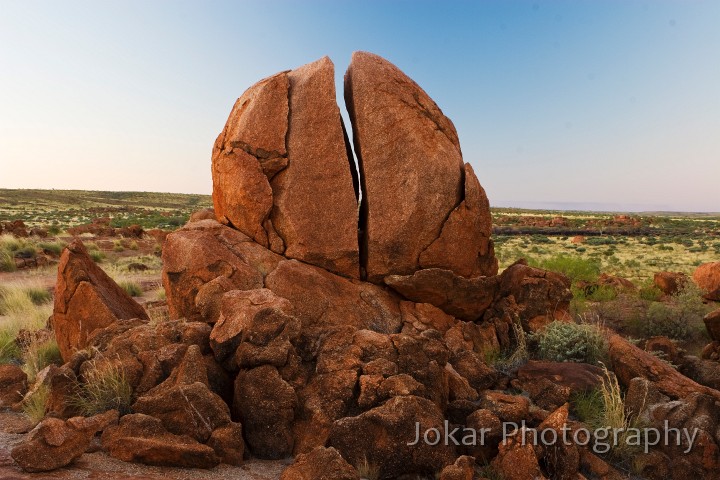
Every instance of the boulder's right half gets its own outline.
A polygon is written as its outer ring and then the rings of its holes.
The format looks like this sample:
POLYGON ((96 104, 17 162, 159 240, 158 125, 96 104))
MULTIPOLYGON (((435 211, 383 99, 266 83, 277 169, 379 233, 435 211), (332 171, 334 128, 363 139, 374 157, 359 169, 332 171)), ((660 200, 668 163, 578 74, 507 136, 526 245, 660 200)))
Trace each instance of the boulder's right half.
POLYGON ((345 100, 353 127, 354 145, 360 169, 363 198, 360 223, 361 235, 360 248, 368 280, 379 284, 386 275, 408 275, 423 267, 448 268, 464 276, 491 275, 496 272, 491 246, 488 242, 490 220, 487 202, 471 170, 467 186, 465 180, 466 172, 455 127, 423 89, 395 66, 379 56, 365 52, 355 52, 345 76, 345 100), (465 237, 473 237, 473 245, 465 245, 465 237), (452 253, 461 249, 464 254, 458 258, 452 253))

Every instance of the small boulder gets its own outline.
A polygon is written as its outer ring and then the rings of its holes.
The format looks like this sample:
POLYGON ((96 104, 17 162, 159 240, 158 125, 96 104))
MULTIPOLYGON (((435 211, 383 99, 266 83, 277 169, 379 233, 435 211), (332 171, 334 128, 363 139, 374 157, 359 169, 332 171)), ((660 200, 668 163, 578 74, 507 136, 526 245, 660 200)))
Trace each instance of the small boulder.
POLYGON ((293 388, 282 379, 276 368, 269 365, 265 365, 249 370, 241 371, 236 378, 233 405, 234 416, 241 420, 250 451, 259 458, 268 459, 284 458, 293 452, 294 440, 292 433, 292 425, 295 418, 295 412, 297 405, 297 397, 293 388))
POLYGON ((28 472, 45 472, 69 465, 87 450, 94 435, 117 421, 118 415, 117 411, 112 410, 93 417, 74 417, 66 421, 51 417, 46 418, 34 428, 23 442, 12 450, 11 455, 21 468, 28 472))
POLYGON ((710 337, 714 341, 720 341, 720 309, 719 309, 707 314, 703 319, 706 329, 710 337))
POLYGON ((0 367, 0 408, 9 407, 21 400, 27 391, 28 387, 26 374, 19 366, 7 364, 2 364, 0 367))
POLYGON ((666 295, 673 295, 679 291, 689 280, 688 276, 686 274, 679 272, 672 272, 664 271, 655 273, 654 278, 654 283, 661 292, 666 295))
POLYGON ((460 456, 455 462, 454 464, 446 466, 442 471, 440 475, 440 480, 473 480, 475 469, 475 459, 470 456, 460 456))

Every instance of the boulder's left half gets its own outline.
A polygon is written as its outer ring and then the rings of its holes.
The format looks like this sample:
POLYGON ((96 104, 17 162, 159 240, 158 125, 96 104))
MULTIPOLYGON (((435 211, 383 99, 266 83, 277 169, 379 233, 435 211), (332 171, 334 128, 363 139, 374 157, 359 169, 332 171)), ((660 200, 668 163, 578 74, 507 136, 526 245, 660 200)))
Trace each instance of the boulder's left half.
POLYGON ((76 239, 65 248, 59 261, 53 314, 51 322, 63 360, 68 361, 75 351, 83 349, 86 345, 88 336, 96 329, 103 328, 119 320, 134 319, 148 319, 147 313, 91 259, 81 241, 76 239))
POLYGON ((258 243, 279 254, 321 267, 334 273, 351 278, 360 278, 358 238, 358 181, 354 161, 336 100, 333 64, 328 56, 294 70, 279 73, 254 84, 235 103, 224 129, 216 141, 212 157, 213 199, 217 220, 238 229, 258 243))

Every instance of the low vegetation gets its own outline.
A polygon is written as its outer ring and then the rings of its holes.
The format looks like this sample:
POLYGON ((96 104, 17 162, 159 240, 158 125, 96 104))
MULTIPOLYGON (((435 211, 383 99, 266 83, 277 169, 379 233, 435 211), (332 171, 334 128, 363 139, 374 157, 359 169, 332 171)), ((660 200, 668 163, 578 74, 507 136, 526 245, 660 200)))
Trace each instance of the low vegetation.
POLYGON ((547 360, 559 362, 574 362, 597 363, 606 358, 607 350, 607 343, 603 332, 598 326, 589 324, 581 324, 570 322, 554 321, 534 335, 534 339, 537 343, 537 348, 539 357, 547 360))

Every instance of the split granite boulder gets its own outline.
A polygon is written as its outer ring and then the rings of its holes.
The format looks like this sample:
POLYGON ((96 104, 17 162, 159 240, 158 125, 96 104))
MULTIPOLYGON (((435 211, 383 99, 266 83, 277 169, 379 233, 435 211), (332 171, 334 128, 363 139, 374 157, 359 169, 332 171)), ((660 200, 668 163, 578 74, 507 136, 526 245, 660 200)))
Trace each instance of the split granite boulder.
POLYGON ((326 57, 292 71, 279 73, 252 86, 236 103, 225 128, 218 138, 213 151, 213 196, 217 220, 239 229, 259 244, 289 258, 295 258, 347 277, 359 278, 360 272, 357 235, 358 215, 357 199, 358 193, 354 164, 335 97, 334 68, 329 58, 326 57))

